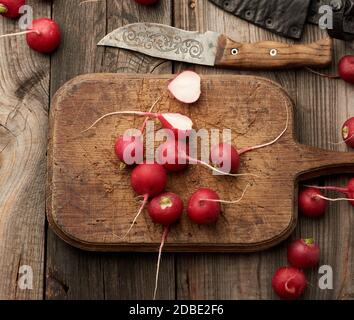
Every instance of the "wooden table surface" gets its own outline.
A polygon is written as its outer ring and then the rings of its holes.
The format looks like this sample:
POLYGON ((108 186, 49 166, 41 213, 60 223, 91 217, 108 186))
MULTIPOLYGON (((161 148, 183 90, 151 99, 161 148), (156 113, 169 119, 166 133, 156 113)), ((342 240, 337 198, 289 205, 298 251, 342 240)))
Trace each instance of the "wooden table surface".
MULTIPOLYGON (((347 151, 346 145, 335 145, 330 142, 340 141, 340 129, 343 122, 354 113, 354 87, 339 81, 317 77, 303 70, 280 72, 244 72, 217 70, 213 68, 191 66, 155 59, 142 55, 112 48, 96 47, 96 43, 107 33, 124 24, 142 21, 163 23, 191 30, 225 32, 238 41, 277 40, 288 41, 231 16, 205 0, 160 0, 160 5, 149 8, 137 5, 133 0, 105 0, 79 5, 82 0, 27 0, 33 7, 35 17, 52 16, 62 27, 63 39, 61 48, 50 57, 38 54, 28 49, 23 37, 0 39, 0 157, 0 299, 152 299, 156 254, 114 254, 88 253, 73 248, 61 241, 47 226, 45 215, 46 154, 49 101, 58 88, 76 75, 95 72, 157 73, 175 73, 189 67, 201 73, 255 74, 277 81, 285 87, 297 105, 296 114, 297 135, 300 142, 310 145, 334 150, 347 151), (18 268, 27 264, 33 268, 33 290, 22 290, 18 285, 18 268)), ((266 299, 275 298, 271 288, 271 277, 276 268, 286 264, 286 242, 275 248, 258 254, 165 254, 163 258, 158 299, 266 299)), ((331 205, 325 217, 319 220, 301 218, 292 238, 315 237, 322 249, 321 264, 331 265, 334 273, 334 290, 320 290, 317 284, 319 277, 317 270, 308 272, 309 287, 304 295, 304 299, 354 299, 354 236, 351 231, 354 226, 354 209, 344 202, 331 205)), ((302 42, 310 42, 325 36, 325 32, 314 26, 307 26, 302 42)), ((335 61, 344 54, 354 53, 351 44, 335 40, 335 61)), ((16 21, 0 18, 0 34, 19 31, 16 21)), ((347 178, 343 176, 321 178, 313 183, 345 185, 347 178)), ((336 70, 334 64, 329 71, 336 70)))

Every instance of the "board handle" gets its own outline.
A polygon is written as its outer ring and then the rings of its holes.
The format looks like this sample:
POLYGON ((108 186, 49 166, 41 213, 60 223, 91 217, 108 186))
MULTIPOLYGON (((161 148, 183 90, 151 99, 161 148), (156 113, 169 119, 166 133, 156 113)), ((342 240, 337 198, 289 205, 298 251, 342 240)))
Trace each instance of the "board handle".
POLYGON ((267 41, 255 43, 242 43, 236 42, 222 34, 219 38, 218 49, 215 64, 217 66, 244 69, 284 69, 306 67, 310 67, 319 68, 328 66, 332 62, 333 50, 333 40, 329 37, 313 43, 309 44, 292 45, 290 44, 272 41, 267 41))
POLYGON ((299 164, 299 173, 298 177, 300 181, 314 178, 326 175, 351 173, 354 174, 354 152, 349 151, 347 152, 342 152, 330 151, 312 147, 303 145, 299 145, 297 151, 298 155, 298 159, 294 160, 299 164))

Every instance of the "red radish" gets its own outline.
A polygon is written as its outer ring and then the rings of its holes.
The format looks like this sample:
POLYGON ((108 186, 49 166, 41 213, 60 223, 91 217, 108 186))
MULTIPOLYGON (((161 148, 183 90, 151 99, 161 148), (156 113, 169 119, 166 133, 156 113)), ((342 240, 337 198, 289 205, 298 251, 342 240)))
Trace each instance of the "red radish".
POLYGON ((27 30, 35 32, 27 33, 26 38, 28 44, 30 48, 41 53, 51 53, 59 47, 61 40, 61 35, 59 25, 54 21, 48 18, 41 18, 32 21, 32 27, 27 30))
POLYGON ((119 115, 135 115, 158 119, 161 123, 164 128, 170 130, 174 133, 176 137, 181 136, 179 137, 184 137, 189 135, 193 127, 193 123, 191 119, 181 114, 177 113, 156 113, 136 111, 118 111, 110 113, 104 115, 98 119, 88 128, 81 132, 82 133, 88 131, 101 121, 106 118, 110 116, 119 115))
POLYGON ((344 141, 349 147, 354 148, 354 117, 352 117, 345 122, 342 129, 342 136, 344 141))
MULTIPOLYGON (((145 116, 159 119, 162 125, 165 129, 170 130, 174 135, 175 141, 177 137, 182 138, 186 138, 190 133, 192 129, 193 123, 191 119, 185 116, 178 113, 156 113, 136 111, 118 111, 110 113, 104 115, 98 119, 88 128, 82 131, 81 133, 88 131, 101 121, 107 117, 121 114, 130 115, 134 115, 145 116)), ((229 174, 222 171, 212 166, 207 163, 197 159, 192 158, 186 154, 179 154, 178 157, 184 157, 188 160, 192 162, 201 164, 216 172, 220 174, 232 176, 246 176, 250 175, 255 176, 254 174, 229 174)), ((175 150, 175 146, 170 145, 173 151, 175 150)), ((255 148, 259 148, 265 146, 265 145, 254 147, 255 148)), ((160 152, 160 158, 163 154, 163 152, 160 152)), ((252 149, 251 148, 247 148, 247 151, 252 149)), ((269 145, 270 143, 266 144, 269 145)))
POLYGON ((227 143, 223 143, 216 145, 211 148, 210 158, 212 163, 215 167, 220 168, 220 171, 225 174, 229 173, 233 174, 237 173, 240 165, 240 155, 252 151, 270 146, 274 144, 284 135, 288 128, 289 124, 289 111, 287 106, 286 108, 287 114, 287 118, 285 127, 283 131, 273 140, 269 142, 259 145, 250 147, 246 147, 239 150, 227 143))
MULTIPOLYGON (((117 139, 115 145, 115 152, 119 160, 123 163, 127 165, 138 164, 143 162, 144 152, 144 147, 142 139, 142 135, 145 130, 146 124, 149 118, 145 118, 144 122, 140 131, 141 133, 140 135, 122 136, 117 139)), ((152 106, 148 112, 152 112, 152 111, 161 98, 161 96, 152 106)))
POLYGON ((202 188, 196 191, 189 199, 187 209, 187 213, 190 219, 195 223, 200 225, 211 224, 216 223, 220 215, 221 211, 221 203, 230 204, 234 204, 238 203, 243 199, 250 184, 248 184, 244 190, 240 198, 233 201, 221 200, 216 192, 210 189, 202 188))
POLYGON ((195 223, 201 225, 207 224, 211 224, 215 223, 218 219, 220 215, 221 211, 221 206, 219 202, 204 201, 205 199, 212 200, 220 200, 218 194, 214 191, 210 189, 205 188, 201 188, 193 194, 190 198, 188 202, 187 212, 190 219, 195 223))
POLYGON ((228 144, 224 143, 222 143, 213 147, 212 147, 210 155, 211 161, 214 166, 221 169, 224 173, 229 172, 233 174, 237 173, 239 169, 240 163, 240 159, 238 151, 232 146, 228 144))
POLYGON ((11 34, 0 35, 0 38, 11 37, 21 35, 26 35, 26 39, 28 46, 32 49, 41 53, 51 53, 59 47, 61 39, 60 28, 56 22, 48 18, 42 18, 32 21, 32 26, 25 31, 15 33, 11 34))
POLYGON ((159 251, 155 281, 154 300, 156 299, 156 296, 158 284, 159 273, 161 258, 163 247, 168 235, 169 230, 169 226, 177 222, 181 218, 183 211, 183 202, 179 196, 173 193, 164 193, 152 199, 148 207, 148 211, 151 218, 153 222, 164 225, 164 230, 159 251))
MULTIPOLYGON (((354 199, 354 179, 350 179, 352 180, 349 180, 347 187, 347 194, 348 198, 353 199, 354 199)), ((348 200, 351 205, 354 206, 354 200, 348 200)))
POLYGON ((11 37, 21 35, 26 35, 26 40, 29 47, 36 51, 43 53, 49 53, 55 50, 60 44, 61 39, 60 30, 58 24, 54 21, 50 19, 46 18, 40 18, 42 19, 33 20, 32 26, 25 31, 15 33, 11 34, 0 35, 0 38, 11 37))
POLYGON ((170 138, 158 148, 156 152, 157 156, 157 162, 163 165, 166 170, 170 172, 177 172, 185 170, 188 166, 187 160, 189 151, 188 150, 188 146, 181 140, 176 140, 170 138))
POLYGON ((123 240, 129 234, 134 225, 144 208, 148 201, 148 199, 156 196, 163 192, 166 186, 167 182, 167 175, 165 170, 162 165, 157 164, 153 164, 143 163, 145 164, 140 164, 136 167, 134 169, 131 174, 131 183, 132 187, 137 194, 143 197, 143 202, 130 227, 126 233, 122 238, 123 240))
POLYGON ((320 257, 320 249, 318 245, 314 243, 314 239, 300 239, 292 242, 288 247, 287 254, 288 260, 291 266, 301 269, 305 269, 312 268, 318 265, 320 257))
POLYGON ((127 165, 139 164, 143 162, 144 154, 144 146, 141 137, 137 136, 122 136, 117 139, 115 146, 115 152, 119 160, 123 163, 127 165))
POLYGON ((200 76, 196 73, 192 71, 185 71, 180 74, 173 80, 170 83, 168 87, 169 90, 175 98, 181 102, 190 104, 196 102, 200 98, 201 92, 201 80, 200 76))
POLYGON ((354 56, 350 55, 346 55, 341 58, 338 65, 339 76, 345 81, 349 83, 354 84, 354 56))
POLYGON ((158 148, 156 152, 157 156, 157 162, 164 165, 167 171, 176 172, 184 170, 188 167, 189 163, 200 164, 206 167, 219 174, 224 175, 237 177, 242 176, 257 176, 253 174, 236 174, 228 173, 212 166, 205 162, 194 158, 190 157, 189 153, 189 149, 187 145, 181 140, 177 140, 170 138, 158 148))
POLYGON ((151 5, 155 4, 160 0, 135 0, 135 2, 136 2, 143 5, 151 5))
POLYGON ((133 171, 131 175, 131 183, 134 190, 137 194, 150 198, 158 195, 165 189, 167 181, 167 175, 165 169, 160 165, 155 163, 151 164, 145 163, 137 166, 133 171))
POLYGON ((183 210, 183 202, 179 196, 173 193, 169 192, 167 193, 163 193, 156 197, 151 200, 148 206, 148 211, 151 218, 154 223, 162 224, 164 226, 168 226, 173 224, 177 222, 180 218, 182 214, 183 210))
POLYGON ((272 286, 277 295, 282 299, 289 300, 294 300, 299 298, 303 293, 307 285, 307 282, 304 273, 300 270, 296 268, 290 267, 282 267, 277 270, 274 275, 272 281, 272 286))
POLYGON ((322 190, 335 191, 343 194, 347 197, 345 198, 335 198, 335 199, 322 196, 322 199, 333 202, 336 201, 348 201, 353 207, 354 205, 354 178, 350 179, 346 187, 327 186, 323 187, 313 186, 308 186, 318 191, 319 192, 318 190, 322 190))
POLYGON ((326 201, 323 197, 322 193, 318 190, 314 188, 305 188, 300 192, 299 197, 299 208, 301 213, 306 216, 311 217, 316 217, 323 216, 325 212, 327 206, 327 202, 326 201))
POLYGON ((25 5, 26 0, 0 0, 0 14, 6 17, 14 19, 14 18, 18 18, 20 15, 20 8, 24 5, 25 5))

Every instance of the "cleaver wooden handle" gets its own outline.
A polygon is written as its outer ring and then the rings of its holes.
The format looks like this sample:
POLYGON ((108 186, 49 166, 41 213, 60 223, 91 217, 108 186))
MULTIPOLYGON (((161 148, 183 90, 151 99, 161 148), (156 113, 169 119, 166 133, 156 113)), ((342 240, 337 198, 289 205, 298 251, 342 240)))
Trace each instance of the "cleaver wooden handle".
POLYGON ((349 151, 347 152, 338 152, 325 150, 303 145, 298 145, 298 151, 297 149, 298 159, 294 161, 298 163, 298 177, 300 181, 303 180, 319 177, 324 175, 339 174, 349 173, 354 174, 354 152, 349 151))
POLYGON ((285 43, 271 41, 267 41, 255 43, 239 43, 232 40, 224 35, 220 35, 219 40, 215 64, 216 66, 243 69, 283 69, 307 67, 312 67, 316 68, 325 67, 331 64, 333 52, 333 42, 331 38, 325 38, 317 42, 309 44, 292 45, 285 43))

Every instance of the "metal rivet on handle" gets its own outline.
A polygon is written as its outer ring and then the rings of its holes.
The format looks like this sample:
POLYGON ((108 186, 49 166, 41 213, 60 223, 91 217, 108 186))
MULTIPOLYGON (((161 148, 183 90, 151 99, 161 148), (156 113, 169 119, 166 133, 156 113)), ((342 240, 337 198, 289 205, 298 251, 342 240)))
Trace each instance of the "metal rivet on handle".
POLYGON ((278 54, 278 50, 276 49, 271 49, 270 52, 271 57, 272 56, 276 56, 278 54))
POLYGON ((231 50, 231 54, 233 55, 237 55, 239 52, 240 51, 236 48, 234 48, 231 50))

